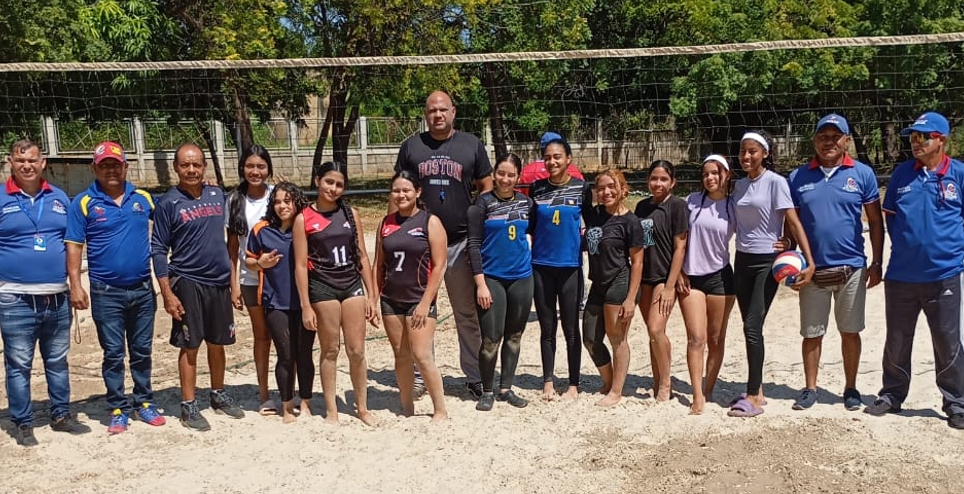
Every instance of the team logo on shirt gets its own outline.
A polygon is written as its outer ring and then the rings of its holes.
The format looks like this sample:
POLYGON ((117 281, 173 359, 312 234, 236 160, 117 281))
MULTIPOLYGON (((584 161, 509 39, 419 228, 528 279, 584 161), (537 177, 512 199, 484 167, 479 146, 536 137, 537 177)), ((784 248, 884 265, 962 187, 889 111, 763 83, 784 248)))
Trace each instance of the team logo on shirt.
POLYGON ((93 209, 94 214, 98 216, 103 216, 107 213, 106 212, 104 208, 100 206, 95 206, 93 209))
POLYGON ((585 236, 587 243, 589 254, 593 255, 598 254, 598 246, 603 236, 603 232, 601 227, 593 227, 585 231, 585 236))
POLYGON ((899 187, 897 190, 898 195, 902 195, 908 193, 912 191, 912 187, 909 185, 903 187, 899 187))
POLYGON ((407 232, 408 235, 415 237, 426 237, 426 235, 422 227, 418 227, 412 229, 407 232))
POLYGON ((59 214, 66 214, 66 209, 63 203, 62 203, 58 200, 54 199, 52 206, 52 211, 59 214))
POLYGON ((944 190, 944 198, 947 200, 958 200, 958 192, 954 183, 949 183, 944 190))
POLYGON ((144 210, 143 206, 138 202, 134 202, 132 206, 132 211, 140 213, 144 211, 144 210))
POLYGON ((806 184, 804 184, 797 188, 798 195, 803 193, 814 189, 815 188, 814 184, 810 183, 806 184))
POLYGON ((644 247, 649 247, 655 245, 654 232, 654 221, 650 218, 640 219, 640 224, 642 228, 643 232, 643 243, 644 247))
POLYGON ((346 220, 344 224, 343 223, 343 228, 350 229, 350 222, 346 220))
POLYGON ((848 177, 843 188, 844 191, 849 192, 858 192, 859 190, 856 181, 852 177, 848 177))

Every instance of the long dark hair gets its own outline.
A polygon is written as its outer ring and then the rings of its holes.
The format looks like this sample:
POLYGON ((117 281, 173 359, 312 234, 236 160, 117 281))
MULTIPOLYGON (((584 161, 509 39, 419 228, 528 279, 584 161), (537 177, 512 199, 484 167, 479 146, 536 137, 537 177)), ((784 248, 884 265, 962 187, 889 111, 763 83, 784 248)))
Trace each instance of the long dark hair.
MULTIPOLYGON (((416 192, 422 189, 421 185, 418 179, 414 174, 407 170, 401 170, 393 176, 390 182, 390 186, 398 179, 400 178, 410 182, 416 192)), ((428 210, 424 202, 417 195, 416 200, 416 208, 428 210)))
MULTIPOLYGON (((336 200, 337 209, 342 210, 350 226, 353 258, 354 265, 357 271, 361 272, 360 250, 358 247, 358 231, 357 226, 352 208, 343 201, 343 195, 336 200)), ((327 161, 316 167, 312 167, 312 183, 317 192, 320 183, 320 179, 330 172, 337 172, 343 175, 346 189, 349 182, 348 165, 344 163, 336 161, 327 161)))
POLYGON ((309 202, 300 188, 296 184, 289 182, 283 182, 276 185, 271 192, 268 199, 268 206, 265 214, 262 219, 268 222, 271 227, 280 228, 282 223, 281 219, 274 210, 274 204, 278 194, 281 192, 285 192, 291 200, 293 209, 296 215, 302 212, 304 208, 308 206, 309 202))
POLYGON ((247 224, 245 212, 245 199, 247 195, 249 185, 244 176, 244 170, 246 161, 252 156, 257 156, 266 162, 268 169, 268 179, 273 175, 273 166, 270 154, 265 148, 259 145, 255 144, 244 150, 239 158, 238 167, 238 173, 240 180, 239 186, 233 191, 229 197, 229 209, 228 232, 242 237, 247 234, 251 225, 247 224))
POLYGON ((659 159, 652 162, 648 169, 648 174, 652 174, 652 172, 659 168, 663 168, 665 170, 672 180, 675 180, 675 167, 670 161, 666 160, 659 159))

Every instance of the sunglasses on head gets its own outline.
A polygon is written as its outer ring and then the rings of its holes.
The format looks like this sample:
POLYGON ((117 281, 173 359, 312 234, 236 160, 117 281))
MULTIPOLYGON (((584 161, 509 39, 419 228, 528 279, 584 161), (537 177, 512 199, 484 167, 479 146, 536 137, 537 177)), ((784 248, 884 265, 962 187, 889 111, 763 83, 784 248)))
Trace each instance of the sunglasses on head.
POLYGON ((910 136, 910 142, 915 143, 921 144, 931 139, 935 139, 940 137, 943 135, 939 132, 933 131, 931 133, 925 134, 921 132, 911 132, 909 138, 910 136))

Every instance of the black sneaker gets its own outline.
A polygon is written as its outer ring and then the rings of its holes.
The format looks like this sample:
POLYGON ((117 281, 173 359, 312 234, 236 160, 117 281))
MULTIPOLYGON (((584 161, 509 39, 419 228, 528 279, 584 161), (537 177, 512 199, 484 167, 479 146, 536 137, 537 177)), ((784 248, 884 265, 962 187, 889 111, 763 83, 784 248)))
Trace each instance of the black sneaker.
POLYGON ((476 406, 476 410, 481 411, 488 411, 492 410, 494 404, 495 398, 494 394, 491 392, 485 392, 480 397, 476 406))
POLYGON ((244 417, 244 412, 227 393, 223 391, 212 391, 210 394, 210 406, 215 412, 224 414, 232 418, 239 419, 244 417))
POLYGON ((854 388, 849 388, 844 390, 843 399, 844 397, 844 405, 847 411, 855 411, 860 409, 863 405, 860 393, 854 388))
POLYGON ((182 425, 190 429, 201 431, 206 431, 210 430, 210 424, 200 413, 195 399, 190 402, 181 402, 181 414, 180 421, 182 425))
POLYGON ((413 387, 413 400, 417 401, 423 398, 427 392, 427 389, 424 383, 416 382, 413 387))
POLYGON ((951 414, 948 418, 948 425, 953 428, 958 429, 964 429, 964 413, 957 413, 951 414))
POLYGON ((55 418, 51 422, 51 427, 54 431, 61 432, 65 432, 74 435, 83 434, 91 432, 91 428, 77 421, 69 412, 68 414, 55 418))
POLYGON ((864 408, 864 412, 873 416, 882 416, 888 413, 899 413, 902 408, 892 406, 890 402, 885 399, 878 398, 873 404, 864 408))
POLYGON ((26 447, 31 447, 39 445, 34 435, 34 434, 32 425, 22 425, 17 428, 16 440, 18 445, 26 447))
POLYGON ((483 394, 483 390, 482 381, 476 382, 466 382, 465 387, 471 392, 473 396, 477 399, 481 398, 483 394))
POLYGON ((803 410, 811 408, 817 402, 817 391, 814 389, 804 388, 801 393, 792 406, 792 410, 803 410))
POLYGON ((528 400, 522 398, 517 395, 512 390, 508 390, 502 393, 501 393, 496 396, 497 401, 504 402, 508 403, 514 407, 519 408, 525 408, 528 404, 528 400))

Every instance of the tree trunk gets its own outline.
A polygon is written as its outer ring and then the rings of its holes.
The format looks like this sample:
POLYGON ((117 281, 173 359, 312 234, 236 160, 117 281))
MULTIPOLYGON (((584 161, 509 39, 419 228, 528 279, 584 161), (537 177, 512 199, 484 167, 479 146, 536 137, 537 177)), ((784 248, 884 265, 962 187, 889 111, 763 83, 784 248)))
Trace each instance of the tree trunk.
POLYGON ((333 161, 348 164, 348 149, 350 142, 350 138, 355 129, 356 124, 359 117, 359 105, 352 105, 347 120, 343 122, 339 120, 335 125, 335 131, 333 137, 333 161))
POLYGON ((893 121, 880 123, 882 150, 883 148, 883 162, 890 166, 900 162, 902 153, 900 136, 895 124, 893 121))
POLYGON ((318 168, 322 163, 324 150, 331 127, 333 119, 333 108, 330 103, 326 110, 326 114, 322 129, 320 131, 313 157, 313 170, 318 168))
POLYGON ((253 139, 253 132, 247 107, 246 97, 242 94, 238 88, 232 88, 232 101, 235 131, 241 131, 234 134, 234 138, 238 147, 238 155, 240 156, 244 150, 249 148, 254 144, 253 139))
POLYGON ((487 92, 488 97, 489 119, 495 153, 497 157, 506 156, 508 152, 502 117, 501 104, 498 93, 498 75, 496 72, 496 65, 492 63, 485 63, 483 66, 483 83, 487 92))
POLYGON ((851 128, 851 137, 854 143, 858 161, 862 162, 869 165, 872 163, 868 151, 866 139, 858 132, 856 125, 851 128))
POLYGON ((221 169, 219 157, 216 151, 215 141, 211 132, 210 127, 207 122, 200 120, 195 120, 202 132, 203 137, 207 145, 208 150, 215 173, 216 181, 219 187, 223 189, 225 188, 224 177, 221 169))

